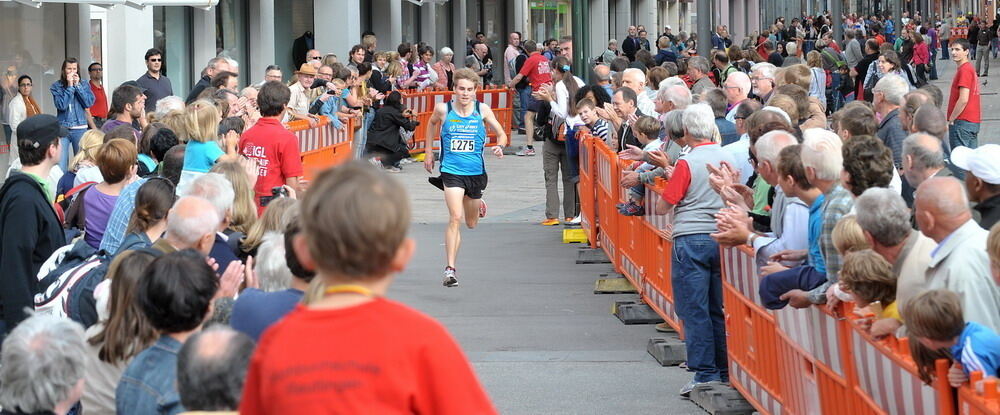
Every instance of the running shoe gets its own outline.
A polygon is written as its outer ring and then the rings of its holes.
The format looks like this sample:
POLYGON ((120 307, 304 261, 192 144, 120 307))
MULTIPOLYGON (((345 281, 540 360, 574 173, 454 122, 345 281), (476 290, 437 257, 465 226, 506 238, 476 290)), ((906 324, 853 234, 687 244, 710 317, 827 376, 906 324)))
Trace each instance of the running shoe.
POLYGON ((558 219, 554 218, 550 218, 545 220, 540 223, 543 226, 552 226, 557 225, 561 222, 558 219))
POLYGON ((573 218, 569 218, 566 222, 571 225, 576 225, 581 224, 582 220, 582 216, 581 215, 577 215, 577 216, 573 218))
POLYGON ((403 170, 399 167, 392 166, 385 169, 386 172, 391 173, 399 173, 403 170))
POLYGON ((487 213, 487 205, 485 201, 486 200, 480 199, 479 216, 479 218, 483 218, 486 217, 487 213))
POLYGON ((459 285, 458 281, 456 277, 456 272, 455 268, 449 266, 445 268, 444 275, 443 286, 448 287, 455 287, 459 285))
POLYGON ((535 156, 535 152, 534 148, 529 146, 525 151, 525 155, 528 156, 535 156))
POLYGON ((695 388, 699 388, 703 387, 707 388, 713 385, 719 385, 723 384, 719 381, 698 382, 693 380, 681 388, 680 393, 681 397, 689 398, 691 393, 695 388))

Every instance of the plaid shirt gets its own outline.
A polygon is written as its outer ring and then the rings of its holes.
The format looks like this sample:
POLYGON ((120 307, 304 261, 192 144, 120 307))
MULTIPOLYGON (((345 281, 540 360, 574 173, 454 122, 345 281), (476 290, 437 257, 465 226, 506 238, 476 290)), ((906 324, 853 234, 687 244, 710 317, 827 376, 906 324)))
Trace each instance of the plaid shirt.
POLYGON ((823 218, 822 231, 820 239, 820 245, 827 272, 827 282, 809 292, 809 300, 815 304, 824 304, 826 300, 826 291, 831 284, 838 281, 838 275, 842 265, 842 258, 834 246, 832 235, 833 230, 839 220, 853 209, 854 200, 850 192, 839 184, 825 195, 825 200, 822 206, 823 212, 823 218))

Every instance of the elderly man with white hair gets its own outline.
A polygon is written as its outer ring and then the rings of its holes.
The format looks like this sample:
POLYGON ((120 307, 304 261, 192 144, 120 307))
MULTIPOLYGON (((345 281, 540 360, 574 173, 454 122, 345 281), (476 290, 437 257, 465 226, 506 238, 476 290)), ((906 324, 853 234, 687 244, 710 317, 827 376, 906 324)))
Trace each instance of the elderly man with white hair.
POLYGON ((902 144, 908 133, 903 128, 899 116, 901 106, 904 102, 904 97, 909 91, 909 85, 905 79, 898 75, 892 74, 887 74, 878 81, 873 89, 873 104, 876 111, 881 118, 877 135, 892 152, 894 164, 898 171, 902 166, 902 144))
MULTIPOLYGON (((789 301, 789 305, 798 308, 804 308, 816 304, 827 304, 834 307, 839 301, 832 291, 832 287, 838 280, 839 272, 842 266, 842 258, 833 244, 832 232, 838 221, 852 210, 854 202, 851 193, 840 184, 843 168, 842 141, 835 133, 825 129, 813 128, 803 132, 804 140, 801 151, 801 158, 805 171, 806 177, 810 184, 820 189, 824 195, 824 201, 822 205, 822 229, 820 237, 820 247, 826 270, 826 281, 814 288, 802 287, 788 292, 780 298, 789 301)), ((779 261, 793 259, 779 253, 776 257, 779 261)))
POLYGON ((990 260, 985 249, 988 233, 973 220, 965 188, 958 179, 947 177, 935 177, 925 181, 917 189, 914 203, 916 219, 922 233, 937 242, 938 246, 932 252, 926 275, 927 290, 942 288, 958 293, 962 299, 962 308, 965 321, 973 321, 988 327, 995 332, 1000 332, 1000 288, 991 280, 990 260))
POLYGON ((654 111, 661 116, 674 110, 682 110, 687 108, 692 102, 691 92, 685 85, 672 85, 664 86, 662 81, 661 86, 657 92, 656 97, 653 101, 654 107, 654 111))
POLYGON ((4 414, 34 414, 53 413, 59 415, 66 415, 81 399, 85 387, 84 376, 87 346, 84 335, 83 327, 69 319, 43 314, 36 314, 22 322, 8 334, 3 343, 0 359, 0 403, 4 414))
POLYGON ((773 64, 766 62, 763 62, 752 65, 751 70, 750 79, 754 96, 764 105, 770 98, 776 85, 775 79, 777 68, 773 64))
POLYGON ((751 81, 748 75, 742 72, 733 72, 727 78, 724 85, 724 91, 728 101, 728 111, 726 116, 726 120, 735 123, 736 110, 740 103, 747 99, 752 89, 751 81))
MULTIPOLYGON (((671 263, 673 285, 677 313, 684 325, 688 369, 695 372, 695 377, 679 391, 682 396, 689 396, 694 387, 704 384, 729 381, 728 364, 726 357, 726 335, 722 299, 719 246, 709 235, 718 231, 713 215, 725 206, 721 198, 710 186, 708 166, 719 168, 723 163, 736 164, 732 156, 714 141, 717 132, 712 109, 706 104, 693 104, 683 111, 685 134, 681 141, 692 149, 677 161, 671 178, 662 194, 662 200, 655 201, 657 215, 674 210, 674 220, 672 226, 673 251, 671 263)), ((667 161, 661 152, 652 152, 649 157, 657 166, 666 167, 667 161)))
POLYGON ((951 170, 946 168, 944 151, 941 140, 931 135, 923 133, 915 133, 907 137, 903 142, 902 146, 903 160, 901 172, 912 187, 916 188, 930 177, 945 177, 952 176, 951 170))
POLYGON ((793 65, 806 63, 802 59, 798 57, 798 47, 796 42, 792 41, 793 42, 787 42, 786 46, 786 50, 787 56, 783 59, 782 67, 788 67, 793 65))
POLYGON ((623 72, 622 81, 622 86, 630 88, 637 93, 637 106, 640 112, 648 116, 658 117, 659 113, 655 109, 655 105, 652 99, 645 93, 646 77, 642 70, 634 68, 628 68, 623 72))
POLYGON ((228 242, 228 238, 223 232, 230 224, 235 196, 235 192, 231 183, 222 175, 218 173, 206 173, 191 182, 182 195, 198 197, 206 200, 211 204, 219 219, 217 223, 211 228, 215 233, 209 256, 214 259, 219 266, 218 272, 221 276, 231 264, 241 264, 233 249, 228 242))

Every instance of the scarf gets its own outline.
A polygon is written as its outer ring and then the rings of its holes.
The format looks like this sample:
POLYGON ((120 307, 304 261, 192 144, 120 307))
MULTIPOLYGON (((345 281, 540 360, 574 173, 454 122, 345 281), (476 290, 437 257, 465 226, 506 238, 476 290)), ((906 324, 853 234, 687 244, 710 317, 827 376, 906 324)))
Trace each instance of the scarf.
POLYGON ((26 97, 22 96, 25 104, 26 114, 26 118, 29 118, 35 115, 41 114, 40 108, 34 99, 30 95, 26 97))

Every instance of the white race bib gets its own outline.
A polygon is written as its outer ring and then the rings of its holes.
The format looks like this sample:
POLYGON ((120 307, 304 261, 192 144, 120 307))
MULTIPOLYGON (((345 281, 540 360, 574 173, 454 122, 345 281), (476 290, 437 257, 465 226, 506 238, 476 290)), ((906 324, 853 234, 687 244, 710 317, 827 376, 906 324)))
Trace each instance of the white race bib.
POLYGON ((469 153, 475 151, 475 140, 471 139, 451 139, 450 142, 450 151, 458 153, 469 153))

